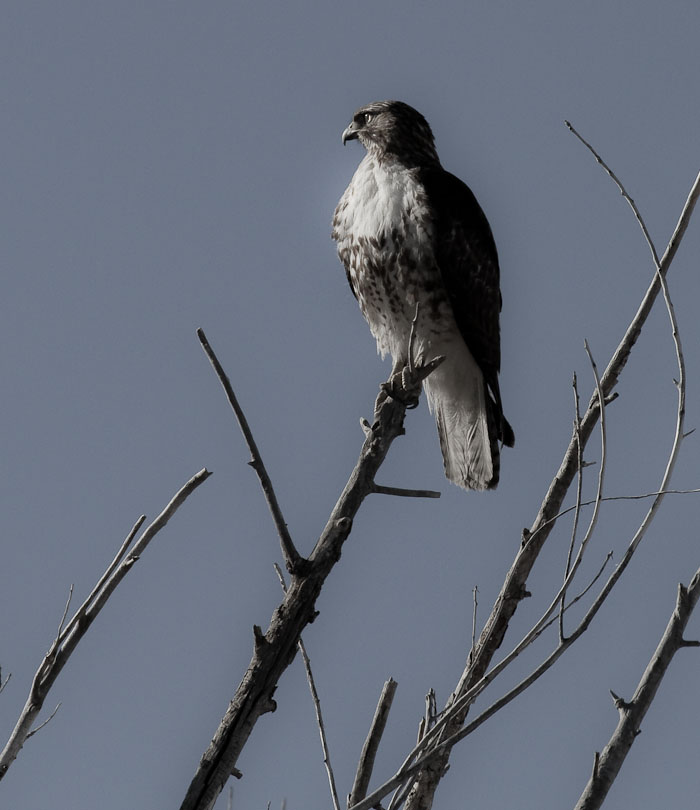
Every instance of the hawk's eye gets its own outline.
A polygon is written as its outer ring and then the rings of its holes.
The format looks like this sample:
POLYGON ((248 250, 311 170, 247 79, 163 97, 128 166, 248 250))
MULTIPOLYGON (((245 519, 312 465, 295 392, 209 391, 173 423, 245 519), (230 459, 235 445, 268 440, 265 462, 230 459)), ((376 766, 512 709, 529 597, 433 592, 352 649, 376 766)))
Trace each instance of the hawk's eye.
POLYGON ((364 125, 366 125, 370 123, 373 117, 374 116, 370 113, 365 113, 364 116, 364 125))

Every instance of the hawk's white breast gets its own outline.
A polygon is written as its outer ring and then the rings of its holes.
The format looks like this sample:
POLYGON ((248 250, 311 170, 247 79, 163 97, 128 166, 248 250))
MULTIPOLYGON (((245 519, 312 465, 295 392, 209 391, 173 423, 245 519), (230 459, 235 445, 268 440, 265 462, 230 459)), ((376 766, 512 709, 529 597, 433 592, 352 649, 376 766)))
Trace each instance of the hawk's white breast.
MULTIPOLYGON (((338 252, 348 274, 364 315, 383 355, 390 353, 394 359, 405 355, 411 323, 416 307, 420 302, 420 320, 437 315, 436 309, 447 303, 433 252, 433 224, 425 190, 417 178, 416 170, 406 168, 395 162, 379 162, 368 153, 359 165, 335 212, 333 235, 338 244, 338 252)), ((426 339, 427 332, 418 329, 426 339)))
POLYGON ((404 236, 429 242, 432 232, 424 189, 416 178, 414 170, 404 168, 397 163, 379 164, 369 153, 360 163, 338 206, 336 213, 336 238, 339 242, 348 236, 355 239, 377 237, 383 234, 390 234, 395 227, 405 231, 404 236))

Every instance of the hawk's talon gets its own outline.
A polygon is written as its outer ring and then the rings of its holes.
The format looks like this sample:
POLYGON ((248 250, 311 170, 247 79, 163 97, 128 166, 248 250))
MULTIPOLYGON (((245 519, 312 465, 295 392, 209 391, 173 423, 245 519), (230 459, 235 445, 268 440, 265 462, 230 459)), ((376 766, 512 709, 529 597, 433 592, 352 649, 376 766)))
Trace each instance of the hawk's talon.
POLYGON ((379 406, 389 397, 401 403, 408 409, 413 409, 417 407, 420 390, 420 384, 416 385, 412 378, 406 373, 408 369, 404 368, 403 370, 395 373, 391 376, 390 380, 381 384, 380 389, 380 393, 377 399, 377 405, 379 406))

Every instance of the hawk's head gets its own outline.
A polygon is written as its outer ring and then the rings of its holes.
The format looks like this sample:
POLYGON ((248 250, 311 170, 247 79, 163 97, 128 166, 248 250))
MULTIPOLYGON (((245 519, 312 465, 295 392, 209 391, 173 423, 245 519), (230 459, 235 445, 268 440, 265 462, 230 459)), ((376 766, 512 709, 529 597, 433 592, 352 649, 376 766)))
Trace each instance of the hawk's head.
POLYGON ((354 115, 351 123, 344 131, 342 137, 343 144, 352 139, 358 139, 369 152, 380 158, 390 155, 407 164, 422 164, 439 162, 435 148, 433 134, 425 118, 416 110, 407 104, 399 101, 390 100, 371 103, 359 109, 354 115))

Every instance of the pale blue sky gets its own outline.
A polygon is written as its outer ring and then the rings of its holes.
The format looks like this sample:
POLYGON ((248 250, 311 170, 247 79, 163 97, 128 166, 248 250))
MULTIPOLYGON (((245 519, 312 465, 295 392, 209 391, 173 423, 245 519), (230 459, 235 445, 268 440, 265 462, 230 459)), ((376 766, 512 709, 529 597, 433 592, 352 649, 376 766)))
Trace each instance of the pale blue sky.
MULTIPOLYGON (((0 698, 0 728, 5 739, 25 698, 32 674, 53 637, 71 582, 80 603, 139 514, 156 515, 178 487, 203 465, 215 472, 153 544, 113 598, 60 677, 47 703, 63 703, 55 719, 29 743, 0 786, 0 806, 13 810, 176 807, 251 655, 253 623, 265 626, 281 594, 271 563, 280 560, 277 539, 234 421, 194 334, 201 325, 228 371, 255 432, 295 542, 309 552, 354 463, 379 382, 388 374, 348 287, 329 235, 332 211, 363 152, 356 142, 342 148, 340 136, 356 107, 375 99, 399 98, 418 108, 432 124, 443 165, 471 185, 491 221, 502 265, 503 399, 518 442, 503 454, 501 487, 494 493, 468 495, 444 481, 434 423, 422 403, 379 475, 379 483, 440 489, 444 497, 431 502, 374 497, 364 505, 349 542, 319 601, 320 616, 305 636, 318 681, 339 788, 346 795, 382 682, 391 675, 400 683, 375 776, 388 777, 412 743, 429 687, 443 704, 461 669, 471 631, 472 587, 478 585, 482 621, 562 456, 572 426, 571 372, 578 371, 585 400, 591 389, 584 337, 603 368, 651 279, 652 267, 638 227, 613 185, 562 123, 568 117, 624 179, 662 251, 698 169, 699 6, 694 2, 365 2, 22 2, 7 0, 0 29, 2 126, 0 353, 4 383, 0 666, 14 677, 0 698)), ((539 683, 456 750, 435 806, 553 810, 573 806, 617 720, 607 690, 629 697, 671 613, 676 587, 700 565, 697 499, 679 496, 668 502, 620 587, 585 638, 539 683)), ((667 321, 659 309, 642 337, 609 414, 609 495, 654 491, 672 437, 675 369, 667 321)), ((319 810, 330 805, 310 699, 298 660, 278 687, 278 711, 261 719, 238 765, 245 777, 235 784, 235 807, 319 810)), ((700 659, 691 649, 676 659, 606 808, 681 806, 700 793, 697 763, 700 659)), ((688 429, 700 421, 698 296, 700 219, 695 219, 673 267, 670 282, 688 355, 688 429)), ((518 612, 508 650, 557 588, 569 526, 553 535, 528 585, 534 596, 518 612)), ((606 504, 586 569, 593 571, 611 547, 618 557, 645 506, 606 504)), ((698 438, 685 443, 673 483, 679 488, 700 486, 698 438)), ((503 678, 513 684, 542 656, 546 642, 503 678)))

